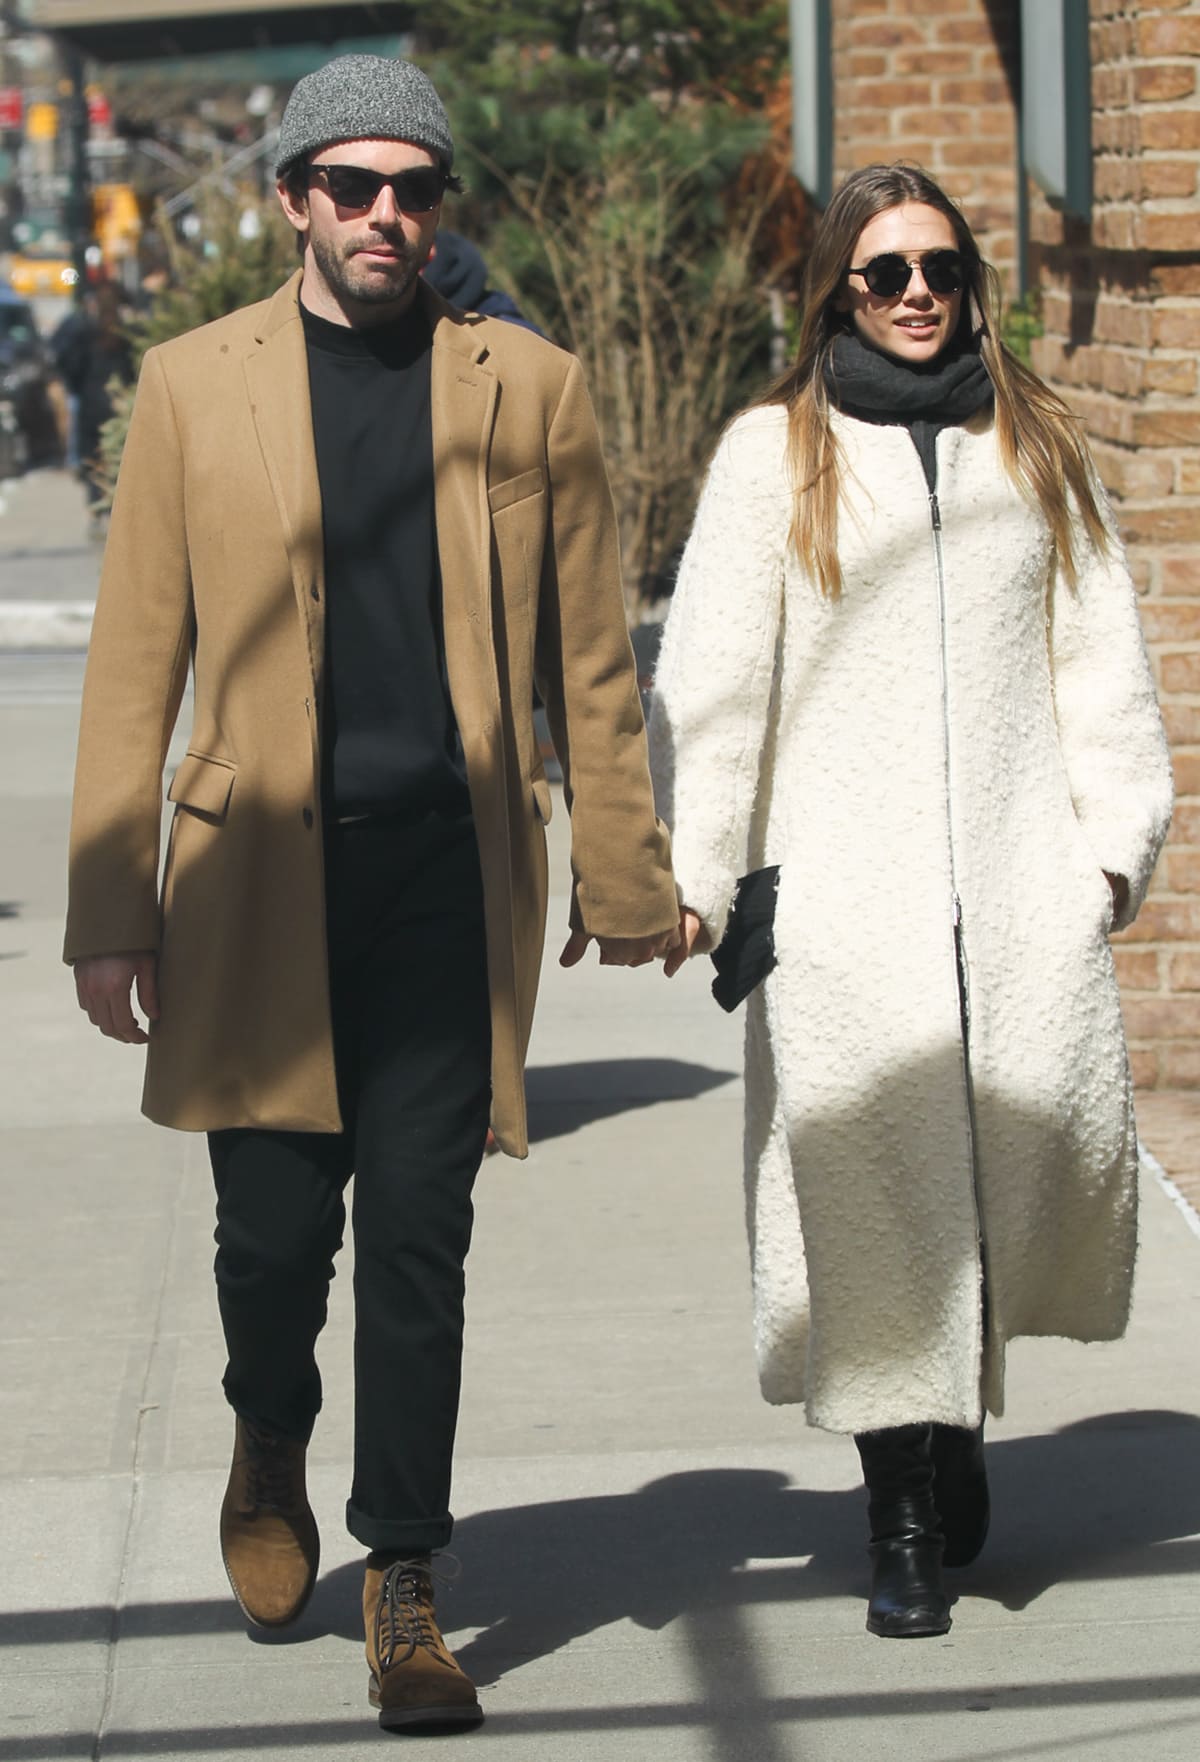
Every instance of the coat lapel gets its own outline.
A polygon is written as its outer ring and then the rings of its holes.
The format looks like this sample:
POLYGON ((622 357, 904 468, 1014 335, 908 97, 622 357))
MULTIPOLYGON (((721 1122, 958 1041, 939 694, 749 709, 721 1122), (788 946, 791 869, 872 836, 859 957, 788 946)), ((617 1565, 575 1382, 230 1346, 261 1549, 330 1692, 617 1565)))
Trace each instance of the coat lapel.
POLYGON ((437 538, 441 571, 446 656, 452 699, 470 770, 473 757, 478 769, 490 734, 498 727, 500 708, 490 602, 491 568, 491 529, 487 495, 487 464, 497 393, 496 375, 481 362, 487 348, 472 325, 464 321, 425 283, 421 285, 433 331, 431 390, 437 538))
POLYGON ((320 490, 313 437, 306 350, 298 306, 299 270, 267 303, 254 347, 245 359, 245 374, 252 414, 282 527, 299 614, 304 624, 314 681, 321 677, 324 647, 323 611, 325 594, 320 490))

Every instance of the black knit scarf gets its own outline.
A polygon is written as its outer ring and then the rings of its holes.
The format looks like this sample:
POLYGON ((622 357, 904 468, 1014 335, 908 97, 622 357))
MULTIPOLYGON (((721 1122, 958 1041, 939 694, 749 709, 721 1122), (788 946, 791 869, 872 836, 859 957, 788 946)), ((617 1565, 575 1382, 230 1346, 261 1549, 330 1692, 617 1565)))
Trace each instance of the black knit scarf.
POLYGON ((952 345, 929 363, 909 364, 867 346, 856 333, 837 336, 825 372, 825 382, 831 401, 846 414, 867 422, 908 427, 920 457, 931 492, 936 489, 936 436, 943 428, 962 423, 993 399, 993 387, 975 342, 952 345))

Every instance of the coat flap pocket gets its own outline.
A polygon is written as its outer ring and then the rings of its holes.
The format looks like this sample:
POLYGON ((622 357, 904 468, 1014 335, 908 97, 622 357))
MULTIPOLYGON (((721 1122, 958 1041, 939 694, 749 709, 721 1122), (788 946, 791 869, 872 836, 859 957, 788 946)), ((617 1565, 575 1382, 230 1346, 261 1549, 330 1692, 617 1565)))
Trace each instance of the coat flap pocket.
POLYGON ((189 751, 179 765, 168 790, 168 799, 195 812, 221 821, 225 816, 236 773, 234 762, 189 751))
POLYGON ((539 465, 489 489, 488 494, 489 505, 493 515, 514 504, 542 492, 545 487, 545 476, 543 470, 539 465))
POLYGON ((549 825, 552 815, 552 800, 550 788, 544 776, 534 777, 531 786, 535 808, 538 818, 543 825, 549 825))

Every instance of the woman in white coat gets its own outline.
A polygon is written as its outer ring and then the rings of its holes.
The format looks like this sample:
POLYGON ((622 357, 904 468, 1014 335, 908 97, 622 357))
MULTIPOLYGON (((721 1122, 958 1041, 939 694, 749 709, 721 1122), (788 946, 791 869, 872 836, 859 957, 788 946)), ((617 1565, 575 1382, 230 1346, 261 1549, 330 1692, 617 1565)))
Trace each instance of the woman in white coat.
POLYGON ((1134 919, 1170 819, 1171 772, 1129 575, 1103 491, 1067 408, 999 342, 997 284, 960 212, 926 175, 903 165, 856 172, 834 196, 813 243, 796 366, 725 432, 708 474, 663 637, 650 722, 660 811, 671 826, 683 910, 681 947, 667 965, 721 943, 739 875, 778 864, 773 970, 749 997, 746 1043, 746 1176, 760 1382, 768 1401, 804 1402, 810 1423, 857 1436, 867 1486, 874 1572, 867 1628, 886 1637, 945 1633, 950 1620, 941 1567, 974 1559, 988 1525, 982 1415, 1002 1412, 1005 1342, 1023 1333, 1109 1341, 1125 1328, 1136 1242, 1136 1147, 1128 1068, 1108 934, 1134 919))

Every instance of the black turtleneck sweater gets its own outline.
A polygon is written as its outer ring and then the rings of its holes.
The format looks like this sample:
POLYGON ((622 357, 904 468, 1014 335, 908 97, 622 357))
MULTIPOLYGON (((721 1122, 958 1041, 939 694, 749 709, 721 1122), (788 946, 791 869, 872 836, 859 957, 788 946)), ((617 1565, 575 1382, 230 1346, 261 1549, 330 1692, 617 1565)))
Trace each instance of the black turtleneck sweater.
POLYGON ((398 814, 417 821, 431 813, 459 815, 469 812, 465 768, 446 678, 435 518, 430 394, 432 338, 427 318, 417 301, 400 322, 377 329, 359 330, 333 324, 300 307, 306 341, 315 446, 322 504, 326 585, 326 655, 323 743, 327 811, 336 817, 359 814, 398 814))

